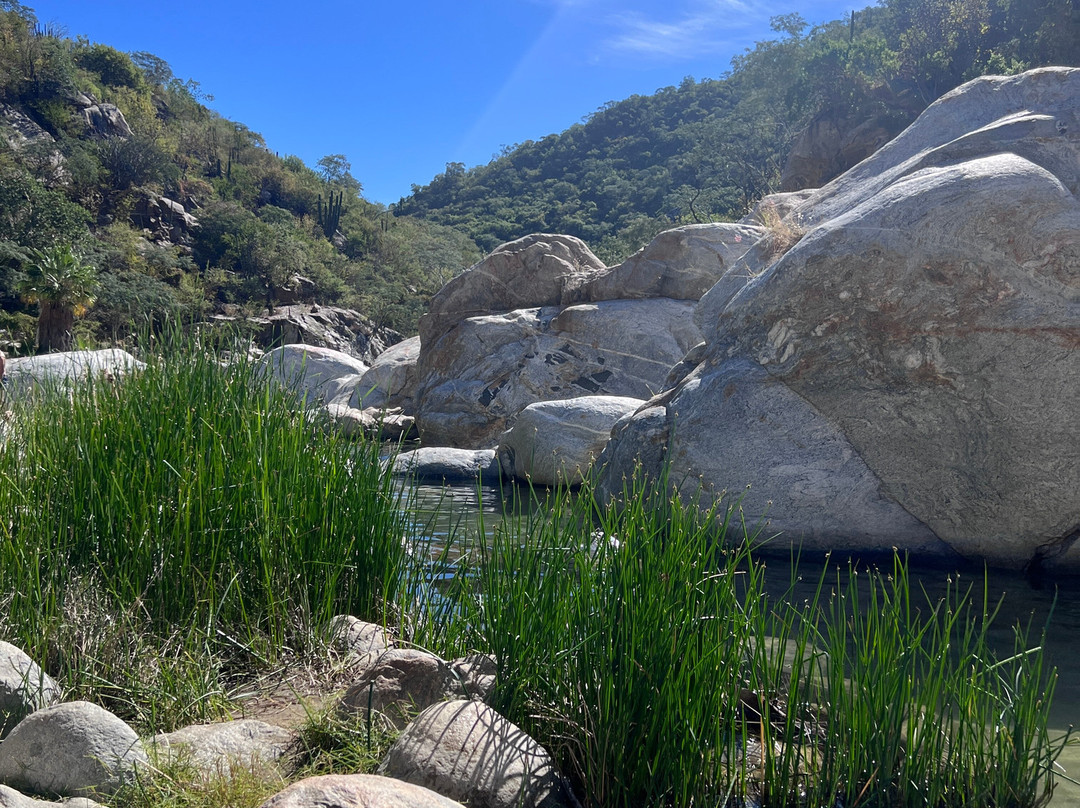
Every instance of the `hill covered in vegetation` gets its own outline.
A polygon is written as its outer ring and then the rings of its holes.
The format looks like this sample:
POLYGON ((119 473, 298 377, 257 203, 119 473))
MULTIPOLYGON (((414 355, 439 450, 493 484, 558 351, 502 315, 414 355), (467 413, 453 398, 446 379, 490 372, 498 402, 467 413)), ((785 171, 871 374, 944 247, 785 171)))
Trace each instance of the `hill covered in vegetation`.
POLYGON ((0 248, 6 268, 0 274, 0 347, 17 352, 33 349, 35 312, 53 297, 95 302, 86 318, 76 323, 76 339, 95 343, 123 339, 129 331, 172 315, 199 318, 215 312, 238 313, 296 301, 349 305, 384 325, 411 333, 431 293, 481 255, 471 239, 441 224, 391 214, 366 200, 343 155, 327 155, 312 169, 296 157, 275 155, 257 133, 210 110, 197 82, 180 80, 163 60, 149 53, 128 54, 39 24, 32 10, 15 2, 0 2, 0 248), (71 261, 90 272, 83 287, 72 286, 71 261))
POLYGON ((901 130, 941 94, 978 75, 1016 73, 1039 65, 1080 65, 1080 8, 1071 0, 883 0, 877 5, 811 29, 797 13, 772 19, 777 37, 736 58, 729 71, 717 80, 685 80, 678 86, 608 104, 569 130, 509 148, 486 165, 470 169, 457 162, 394 206, 394 212, 462 229, 484 249, 535 231, 559 232, 581 237, 609 262, 624 257, 660 230, 678 223, 737 218, 765 192, 820 184, 864 157, 901 130))

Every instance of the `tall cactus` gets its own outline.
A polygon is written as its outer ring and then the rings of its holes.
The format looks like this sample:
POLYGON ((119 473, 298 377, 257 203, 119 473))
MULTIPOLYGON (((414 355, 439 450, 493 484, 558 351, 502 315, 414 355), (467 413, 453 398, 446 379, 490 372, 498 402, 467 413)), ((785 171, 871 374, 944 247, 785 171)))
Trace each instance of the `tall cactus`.
POLYGON ((331 188, 329 192, 329 199, 324 208, 322 194, 318 198, 318 222, 327 238, 332 238, 338 227, 340 220, 344 195, 343 191, 338 192, 337 197, 331 188))

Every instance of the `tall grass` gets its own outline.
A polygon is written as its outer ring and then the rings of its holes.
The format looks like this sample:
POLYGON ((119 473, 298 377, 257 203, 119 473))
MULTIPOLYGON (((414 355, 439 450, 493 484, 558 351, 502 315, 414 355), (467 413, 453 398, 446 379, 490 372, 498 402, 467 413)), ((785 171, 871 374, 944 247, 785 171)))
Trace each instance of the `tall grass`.
POLYGON ((915 594, 901 559, 882 572, 851 567, 806 583, 795 574, 782 597, 769 597, 764 566, 750 548, 755 538, 732 507, 706 513, 637 487, 618 510, 600 506, 590 491, 556 504, 550 518, 522 521, 497 530, 489 547, 476 548, 475 579, 463 589, 463 612, 479 646, 494 653, 500 670, 493 704, 552 750, 585 804, 593 806, 788 805, 823 806, 1036 806, 1051 790, 1051 768, 1067 739, 1048 736, 1047 717, 1055 679, 1024 631, 1016 631, 1016 653, 999 660, 991 653, 988 633, 995 612, 984 598, 954 584, 943 601, 915 594))
POLYGON ((15 407, 8 439, 0 451, 0 631, 78 687, 137 688, 139 657, 155 670, 162 688, 206 692, 215 665, 223 671, 275 664, 291 651, 303 649, 334 613, 345 612, 382 621, 397 596, 406 555, 407 520, 390 478, 381 470, 376 443, 345 441, 299 410, 290 394, 258 376, 250 363, 224 364, 189 342, 149 360, 146 369, 120 381, 95 379, 84 385, 43 393, 31 404, 15 407), (126 671, 99 664, 106 655, 135 669, 126 671))

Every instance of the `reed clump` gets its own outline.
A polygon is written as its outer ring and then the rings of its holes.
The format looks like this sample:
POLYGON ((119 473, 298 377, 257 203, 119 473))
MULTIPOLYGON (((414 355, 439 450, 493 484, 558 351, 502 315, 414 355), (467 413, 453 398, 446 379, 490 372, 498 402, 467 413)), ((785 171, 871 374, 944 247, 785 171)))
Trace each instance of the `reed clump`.
POLYGON ((331 616, 344 612, 383 622, 398 595, 407 561, 408 518, 393 483, 380 466, 378 443, 342 439, 298 408, 292 392, 267 383, 248 361, 225 364, 195 342, 183 342, 147 359, 147 368, 121 380, 95 379, 75 387, 42 392, 23 406, 14 401, 7 439, 0 450, 0 631, 60 677, 70 695, 83 694, 157 730, 219 713, 231 683, 254 670, 268 670, 314 646, 331 616), (175 705, 167 715, 154 705, 175 705))
POLYGON ((474 551, 472 585, 461 587, 461 613, 473 632, 473 644, 493 653, 500 667, 493 704, 552 751, 585 805, 600 806, 1037 806, 1052 792, 1054 764, 1069 738, 1051 736, 1046 723, 1057 674, 1044 668, 1038 638, 1017 627, 1014 652, 997 658, 989 640, 996 609, 979 587, 952 581, 944 598, 919 594, 900 557, 882 569, 834 566, 814 582, 800 581, 797 570, 778 587, 753 548, 758 538, 734 507, 684 507, 678 498, 637 486, 624 494, 621 509, 604 507, 589 490, 556 504, 550 518, 525 520, 495 532, 492 543, 474 551))

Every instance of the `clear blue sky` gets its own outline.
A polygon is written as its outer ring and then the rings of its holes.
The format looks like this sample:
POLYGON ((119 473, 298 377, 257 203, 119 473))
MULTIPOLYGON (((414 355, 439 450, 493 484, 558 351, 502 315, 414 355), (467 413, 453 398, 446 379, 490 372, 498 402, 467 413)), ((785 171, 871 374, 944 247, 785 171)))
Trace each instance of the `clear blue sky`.
POLYGON ((184 0, 154 4, 137 0, 24 0, 43 22, 59 23, 72 38, 80 35, 125 51, 148 51, 168 61, 179 78, 198 80, 215 110, 263 135, 271 151, 297 155, 310 165, 326 154, 344 153, 369 200, 390 204, 444 169, 446 163, 485 164, 501 147, 563 130, 606 103, 679 83, 684 77, 717 78, 729 68, 731 57, 772 36, 769 17, 798 10, 811 25, 840 18, 871 0, 517 0, 300 0, 184 0))

